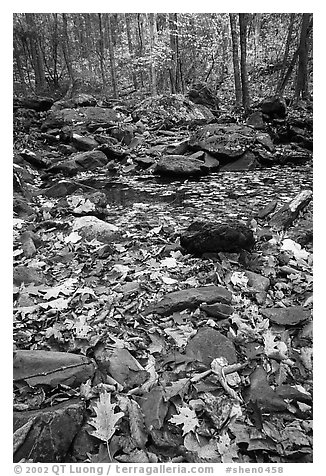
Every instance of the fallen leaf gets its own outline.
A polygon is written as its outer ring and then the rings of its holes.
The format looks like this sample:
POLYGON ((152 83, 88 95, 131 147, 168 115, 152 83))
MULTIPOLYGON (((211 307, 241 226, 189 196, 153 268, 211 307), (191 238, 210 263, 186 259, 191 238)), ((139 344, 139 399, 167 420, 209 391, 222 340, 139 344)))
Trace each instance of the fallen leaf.
POLYGON ((179 414, 177 415, 173 415, 170 419, 169 421, 177 425, 182 425, 183 435, 195 430, 196 427, 199 426, 199 422, 196 415, 196 412, 188 407, 179 407, 178 410, 179 410, 179 414))
POLYGON ((91 430, 90 434, 107 443, 111 438, 116 430, 116 425, 119 420, 124 416, 124 412, 119 412, 115 413, 114 410, 117 405, 115 404, 111 404, 111 394, 106 392, 100 394, 99 402, 96 405, 94 409, 96 414, 96 417, 90 419, 89 423, 96 428, 92 432, 91 430))

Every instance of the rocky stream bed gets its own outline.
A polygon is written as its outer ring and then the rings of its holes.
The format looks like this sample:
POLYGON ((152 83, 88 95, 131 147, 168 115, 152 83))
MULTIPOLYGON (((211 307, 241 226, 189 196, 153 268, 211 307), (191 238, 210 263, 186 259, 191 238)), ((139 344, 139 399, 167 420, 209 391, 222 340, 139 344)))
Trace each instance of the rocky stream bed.
POLYGON ((292 121, 263 124, 274 137, 275 149, 270 138, 258 136, 256 128, 223 126, 224 142, 217 139, 221 126, 210 128, 217 136, 196 152, 188 149, 191 134, 174 119, 215 121, 211 113, 195 110, 189 101, 183 102, 178 115, 173 111, 162 139, 160 128, 167 119, 159 107, 155 120, 144 118, 154 110, 152 101, 147 112, 138 106, 131 121, 94 107, 86 114, 84 104, 71 103, 63 112, 60 104, 48 114, 20 104, 16 112, 14 193, 14 462, 218 463, 245 462, 265 463, 308 462, 312 460, 312 183, 311 141, 308 132, 292 121), (179 176, 171 169, 161 174, 164 154, 170 155, 164 166, 179 163, 179 176), (103 121, 119 121, 120 135, 103 121), (223 170, 223 166, 240 160, 235 170, 223 170), (296 144, 284 144, 285 131, 296 144), (91 113, 93 122, 84 125, 86 115, 91 113), (217 155, 222 163, 221 170, 216 165, 217 155))

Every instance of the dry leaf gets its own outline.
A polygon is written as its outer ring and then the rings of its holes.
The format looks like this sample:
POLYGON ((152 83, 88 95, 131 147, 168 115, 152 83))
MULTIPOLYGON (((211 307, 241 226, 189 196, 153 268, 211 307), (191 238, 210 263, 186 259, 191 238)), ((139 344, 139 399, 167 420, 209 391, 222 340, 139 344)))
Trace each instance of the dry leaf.
POLYGON ((111 404, 110 397, 111 399, 111 394, 106 392, 101 394, 99 401, 94 409, 96 413, 96 417, 90 419, 89 423, 96 428, 90 434, 103 441, 108 442, 113 435, 116 429, 115 426, 118 421, 124 416, 123 412, 114 413, 114 410, 117 405, 115 404, 111 404))

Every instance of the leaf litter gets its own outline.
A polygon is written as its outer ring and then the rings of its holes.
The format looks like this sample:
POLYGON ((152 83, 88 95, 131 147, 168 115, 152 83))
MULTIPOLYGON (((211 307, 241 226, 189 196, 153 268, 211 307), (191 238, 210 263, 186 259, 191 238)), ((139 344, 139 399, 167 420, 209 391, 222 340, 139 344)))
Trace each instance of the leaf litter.
MULTIPOLYGON (((254 213, 275 198, 281 204, 312 183, 306 166, 298 167, 292 177, 290 191, 286 165, 265 170, 252 172, 215 174, 196 183, 175 181, 168 184, 148 180, 146 175, 122 177, 122 183, 136 191, 148 192, 149 201, 109 205, 107 221, 119 231, 115 241, 104 245, 96 240, 83 237, 73 230, 73 219, 67 208, 58 206, 59 200, 39 200, 39 209, 44 219, 35 225, 42 244, 34 257, 25 257, 20 249, 19 235, 29 224, 23 220, 14 220, 14 266, 35 266, 45 272, 44 284, 16 284, 14 291, 14 339, 16 349, 40 349, 78 353, 95 358, 99 369, 95 377, 82 384, 77 392, 88 404, 92 414, 88 420, 95 443, 88 461, 95 462, 279 462, 310 461, 312 443, 311 408, 312 380, 311 334, 307 323, 297 326, 278 326, 262 316, 257 296, 250 288, 244 270, 248 269, 270 278, 271 284, 266 293, 264 307, 306 306, 310 310, 312 303, 312 245, 301 246, 292 235, 271 230, 268 239, 264 238, 264 223, 254 213), (252 224, 258 240, 255 252, 251 256, 223 253, 216 259, 199 259, 182 253, 179 248, 179 234, 199 215, 206 219, 235 216, 252 224), (233 314, 218 322, 199 308, 173 313, 165 317, 142 312, 150 304, 154 304, 169 292, 212 284, 223 285, 233 293, 233 314), (223 374, 228 362, 215 368, 216 373, 186 355, 185 349, 189 341, 203 325, 218 330, 231 339, 236 347, 240 366, 235 378, 223 374), (116 351, 119 372, 106 364, 116 351), (266 174, 276 182, 271 188, 264 180, 266 174), (53 228, 44 227, 45 220, 52 220, 53 228), (239 195, 238 199, 231 198, 234 187, 239 195), (250 195, 259 186, 259 193, 250 195)), ((72 198, 70 204, 86 214, 92 208, 89 202, 72 198)), ((30 400, 16 392, 17 403, 29 408, 30 400)), ((52 400, 60 402, 59 387, 52 400)), ((16 440, 19 445, 22 436, 18 434, 16 440)), ((40 399, 40 409, 46 400, 40 399)))

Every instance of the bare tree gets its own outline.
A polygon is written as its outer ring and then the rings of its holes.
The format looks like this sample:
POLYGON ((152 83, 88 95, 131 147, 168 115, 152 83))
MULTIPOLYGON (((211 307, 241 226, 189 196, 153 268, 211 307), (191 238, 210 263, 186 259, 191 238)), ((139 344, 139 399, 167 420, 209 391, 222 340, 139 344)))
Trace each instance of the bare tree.
POLYGON ((229 15, 231 31, 232 41, 232 48, 234 76, 236 102, 236 107, 240 107, 242 96, 242 91, 240 75, 239 58, 239 44, 237 30, 237 15, 231 12, 229 15))
POLYGON ((246 60, 247 52, 247 34, 248 14, 244 13, 239 14, 240 38, 241 64, 241 72, 242 94, 242 103, 244 108, 246 112, 248 111, 250 106, 249 87, 247 68, 247 58, 246 60))

